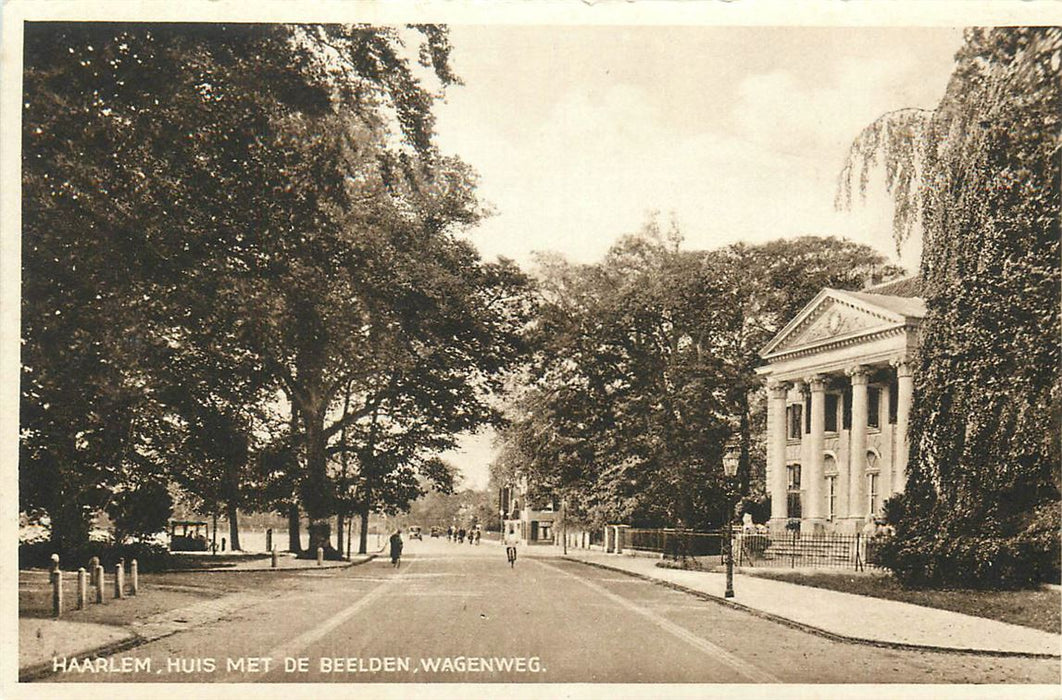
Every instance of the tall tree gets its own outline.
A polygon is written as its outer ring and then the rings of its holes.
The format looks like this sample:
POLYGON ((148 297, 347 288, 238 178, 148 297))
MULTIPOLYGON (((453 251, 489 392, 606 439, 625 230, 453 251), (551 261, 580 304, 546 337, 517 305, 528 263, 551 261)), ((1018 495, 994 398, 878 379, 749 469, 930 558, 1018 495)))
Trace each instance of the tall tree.
MULTIPOLYGON (((122 477, 123 467, 157 458, 160 440, 152 435, 170 409, 159 405, 151 349, 186 343, 246 361, 262 372, 262 383, 284 391, 302 434, 302 501, 318 523, 330 514, 326 421, 337 387, 358 372, 358 363, 368 356, 364 334, 367 312, 397 298, 390 274, 394 264, 417 259, 477 216, 467 167, 435 153, 431 144, 433 88, 423 85, 406 55, 402 29, 364 26, 47 24, 27 26, 23 154, 24 234, 22 507, 51 514, 54 536, 85 537, 85 516, 122 477)), ((418 59, 444 87, 452 82, 445 31, 430 25, 413 28, 423 39, 418 59)), ((412 275, 397 288, 413 290, 428 283, 412 275)))
POLYGON ((866 161, 880 152, 922 164, 917 186, 898 190, 898 220, 917 207, 924 240, 921 270, 927 309, 915 382, 916 399, 910 430, 909 477, 905 495, 896 507, 897 537, 888 557, 895 572, 908 584, 999 586, 1026 585, 1059 576, 1059 480, 1058 417, 1062 411, 1062 386, 1059 379, 1060 286, 1059 237, 1062 76, 1062 29, 1054 28, 968 29, 945 95, 920 132, 894 142, 880 143, 860 137, 853 157, 866 161))
POLYGON ((763 457, 753 438, 765 429, 760 384, 754 373, 759 350, 788 319, 824 286, 859 288, 868 277, 899 272, 866 247, 843 241, 810 237, 755 246, 737 245, 714 251, 682 252, 680 232, 651 221, 640 234, 619 241, 600 264, 576 266, 555 258, 542 261, 543 310, 539 323, 537 360, 519 399, 512 404, 512 423, 505 430, 496 476, 501 482, 515 473, 529 478, 533 490, 563 495, 570 516, 594 521, 619 520, 641 525, 711 527, 725 519, 721 457, 730 438, 738 438, 742 447, 741 476, 743 494, 763 473, 763 457))

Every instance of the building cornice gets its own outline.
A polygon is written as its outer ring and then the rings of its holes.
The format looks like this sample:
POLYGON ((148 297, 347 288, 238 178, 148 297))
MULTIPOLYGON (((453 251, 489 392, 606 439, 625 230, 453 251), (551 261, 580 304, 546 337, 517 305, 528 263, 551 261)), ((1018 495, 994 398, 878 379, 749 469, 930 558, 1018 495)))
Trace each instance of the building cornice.
POLYGON ((825 351, 842 348, 873 341, 878 339, 901 334, 912 331, 917 331, 920 326, 916 323, 907 323, 885 328, 874 329, 870 331, 826 340, 791 349, 775 354, 768 355, 763 358, 768 364, 757 369, 761 373, 769 372, 769 365, 777 362, 820 353, 825 351))

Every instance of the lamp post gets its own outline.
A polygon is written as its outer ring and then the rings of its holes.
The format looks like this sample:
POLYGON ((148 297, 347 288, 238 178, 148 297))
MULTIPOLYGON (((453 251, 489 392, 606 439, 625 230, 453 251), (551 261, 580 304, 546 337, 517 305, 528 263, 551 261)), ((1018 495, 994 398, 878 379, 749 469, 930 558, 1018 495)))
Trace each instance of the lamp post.
POLYGON ((737 473, 740 460, 740 447, 729 443, 726 448, 722 459, 724 472, 726 477, 726 498, 727 506, 726 533, 725 537, 727 549, 726 568, 726 583, 725 598, 734 598, 733 579, 733 517, 734 511, 732 482, 737 473))

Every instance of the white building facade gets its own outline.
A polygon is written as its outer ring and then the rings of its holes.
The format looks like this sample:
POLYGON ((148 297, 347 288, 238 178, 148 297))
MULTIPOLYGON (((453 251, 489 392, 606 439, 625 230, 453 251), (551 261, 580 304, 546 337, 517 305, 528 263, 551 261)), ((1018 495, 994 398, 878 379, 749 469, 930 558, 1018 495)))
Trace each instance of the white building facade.
POLYGON ((767 489, 771 499, 771 531, 781 530, 794 521, 800 521, 801 532, 859 532, 868 520, 882 515, 882 502, 905 487, 908 450, 907 429, 914 396, 911 369, 925 307, 916 280, 908 279, 857 292, 823 289, 760 353, 766 364, 757 370, 767 381, 767 489))
POLYGON ((553 544, 558 536, 555 528, 556 512, 552 500, 543 503, 541 509, 530 508, 529 490, 526 478, 520 477, 516 484, 503 487, 499 492, 499 508, 503 531, 502 538, 514 534, 525 544, 531 545, 542 544, 553 544))

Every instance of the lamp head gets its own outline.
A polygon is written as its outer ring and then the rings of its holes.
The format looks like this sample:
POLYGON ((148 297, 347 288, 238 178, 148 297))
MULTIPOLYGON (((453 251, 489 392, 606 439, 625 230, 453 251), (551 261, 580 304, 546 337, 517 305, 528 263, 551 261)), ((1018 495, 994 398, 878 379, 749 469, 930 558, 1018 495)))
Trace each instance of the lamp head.
POLYGON ((722 460, 724 473, 728 477, 733 477, 737 475, 738 468, 740 461, 740 445, 732 441, 726 445, 722 460))

